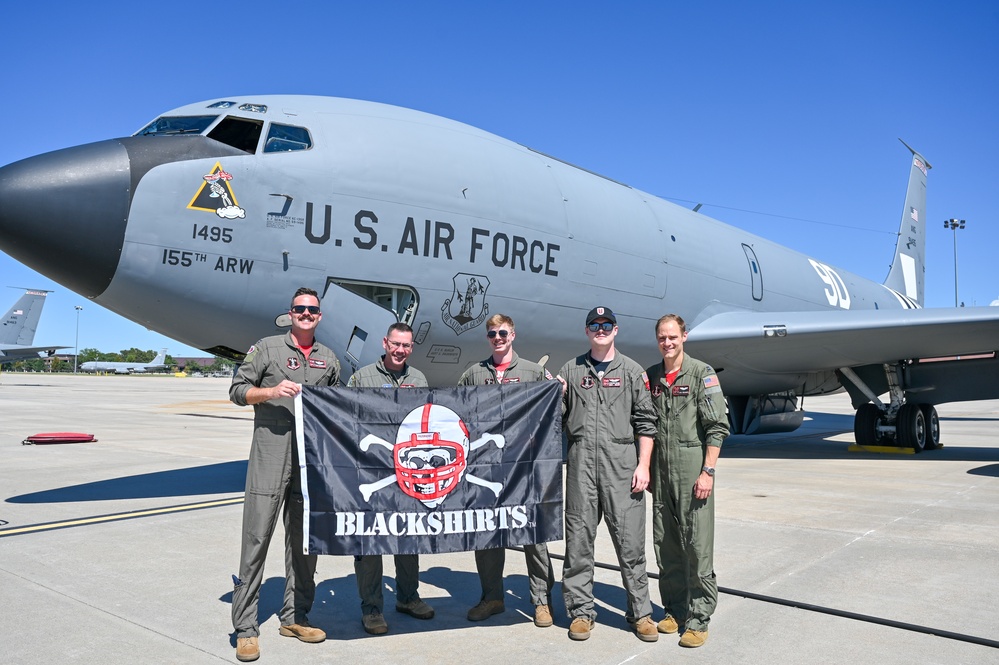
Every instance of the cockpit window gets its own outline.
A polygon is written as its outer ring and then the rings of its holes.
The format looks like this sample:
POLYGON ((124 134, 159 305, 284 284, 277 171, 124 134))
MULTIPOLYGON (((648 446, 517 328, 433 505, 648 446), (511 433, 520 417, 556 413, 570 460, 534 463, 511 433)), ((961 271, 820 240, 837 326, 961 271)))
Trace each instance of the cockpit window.
POLYGON ((172 117, 166 116, 158 118, 134 135, 138 136, 161 135, 200 134, 219 116, 213 115, 205 116, 192 116, 172 117))
POLYGON ((252 154, 256 151, 263 125, 262 121, 229 116, 225 118, 214 127, 208 135, 208 137, 236 148, 252 154))
POLYGON ((269 129, 268 136, 264 146, 264 153, 304 150, 310 149, 313 145, 309 132, 306 128, 272 123, 269 129))

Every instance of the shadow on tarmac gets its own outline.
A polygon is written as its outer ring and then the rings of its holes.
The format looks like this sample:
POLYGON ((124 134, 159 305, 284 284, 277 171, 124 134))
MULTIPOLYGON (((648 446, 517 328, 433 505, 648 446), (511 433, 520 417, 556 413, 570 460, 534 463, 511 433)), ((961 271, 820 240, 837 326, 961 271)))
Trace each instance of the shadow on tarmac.
MULTIPOLYGON (((809 418, 800 429, 793 432, 763 435, 734 435, 727 438, 723 446, 722 458, 735 459, 879 459, 887 455, 895 459, 909 461, 935 461, 939 460, 983 462, 999 462, 999 448, 962 447, 948 444, 946 422, 950 420, 965 421, 992 420, 983 418, 941 418, 943 448, 918 454, 896 453, 853 452, 848 449, 852 443, 853 415, 808 412, 809 418), (850 434, 850 442, 832 439, 843 434, 850 434)), ((979 475, 995 475, 996 471, 984 466, 979 475)))
MULTIPOLYGON (((420 593, 435 609, 435 617, 430 620, 418 620, 395 611, 395 578, 387 575, 383 579, 384 614, 389 625, 389 634, 404 634, 461 629, 478 626, 484 628, 514 625, 533 621, 533 609, 530 599, 528 576, 521 574, 504 576, 506 611, 481 622, 473 623, 466 618, 467 611, 478 602, 481 593, 477 573, 436 566, 420 572, 421 583, 444 590, 448 595, 431 597, 420 593)), ((372 638, 362 628, 360 603, 354 574, 345 577, 324 580, 317 583, 315 602, 309 616, 310 623, 325 630, 329 641, 342 641, 372 638)), ((627 596, 621 587, 594 581, 594 590, 598 625, 630 632, 631 628, 625 618, 627 596)), ((270 577, 262 583, 257 616, 261 625, 278 616, 283 604, 284 578, 270 577)), ((552 611, 556 630, 560 627, 567 629, 569 622, 565 613, 560 583, 556 582, 552 592, 552 611)), ((231 590, 218 599, 231 607, 232 594, 231 590)), ((662 615, 662 608, 653 602, 653 617, 662 615)), ((650 580, 650 593, 653 598, 658 595, 655 582, 650 580)), ((319 575, 322 575, 323 557, 319 558, 319 575)), ((230 635, 231 646, 235 647, 235 632, 230 635)))
POLYGON ((202 495, 240 493, 244 491, 247 465, 246 459, 195 467, 128 476, 30 493, 5 499, 8 503, 33 504, 156 498, 202 495))

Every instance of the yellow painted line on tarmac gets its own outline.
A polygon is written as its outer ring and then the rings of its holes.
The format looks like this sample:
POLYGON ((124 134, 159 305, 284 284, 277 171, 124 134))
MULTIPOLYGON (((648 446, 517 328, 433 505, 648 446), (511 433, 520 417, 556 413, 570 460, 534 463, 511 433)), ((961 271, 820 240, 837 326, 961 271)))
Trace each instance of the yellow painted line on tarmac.
POLYGON ((96 524, 159 515, 232 505, 243 503, 243 496, 235 498, 141 510, 55 522, 0 529, 0 538, 9 536, 96 524))

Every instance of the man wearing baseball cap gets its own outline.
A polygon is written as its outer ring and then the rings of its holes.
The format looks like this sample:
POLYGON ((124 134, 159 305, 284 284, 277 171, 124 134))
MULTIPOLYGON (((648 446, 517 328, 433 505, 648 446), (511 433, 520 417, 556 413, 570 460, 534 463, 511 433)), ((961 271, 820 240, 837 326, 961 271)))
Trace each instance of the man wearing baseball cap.
POLYGON ((654 642, 659 638, 656 624, 652 622, 645 554, 646 515, 645 500, 656 421, 647 380, 641 366, 615 349, 617 317, 609 307, 596 307, 587 314, 585 332, 590 344, 590 350, 563 365, 557 377, 563 386, 563 423, 568 442, 565 502, 565 556, 563 572, 563 593, 570 622, 569 639, 587 640, 595 624, 593 585, 595 536, 599 520, 603 515, 618 555, 622 578, 628 597, 627 619, 640 640, 654 642))

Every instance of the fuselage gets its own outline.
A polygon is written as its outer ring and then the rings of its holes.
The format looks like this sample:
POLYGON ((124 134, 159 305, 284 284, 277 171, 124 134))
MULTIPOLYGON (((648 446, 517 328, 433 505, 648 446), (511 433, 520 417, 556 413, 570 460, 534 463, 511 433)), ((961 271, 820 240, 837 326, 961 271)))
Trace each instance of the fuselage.
MULTIPOLYGON (((151 132, 35 157, 1 169, 3 250, 125 317, 192 346, 235 358, 261 337, 281 332, 291 295, 300 285, 315 288, 323 298, 324 319, 317 336, 342 358, 346 375, 382 354, 381 341, 388 324, 401 319, 414 327, 417 346, 409 361, 426 373, 432 385, 453 384, 467 365, 488 355, 484 322, 491 314, 506 313, 516 320, 518 354, 533 360, 546 359, 551 370, 587 349, 583 316, 593 305, 608 305, 618 314, 618 349, 646 366, 659 360, 652 327, 660 315, 674 311, 686 319, 695 343, 697 322, 720 312, 912 308, 915 303, 885 286, 468 125, 420 112, 380 104, 335 98, 267 96, 195 103, 163 114, 151 132), (203 118, 203 124, 179 129, 168 118, 203 118)), ((756 394, 799 388, 809 379, 798 375, 763 375, 735 370, 720 374, 727 394, 756 394)))

